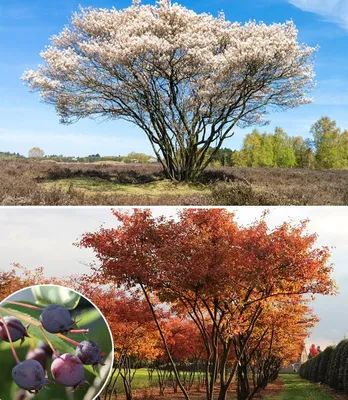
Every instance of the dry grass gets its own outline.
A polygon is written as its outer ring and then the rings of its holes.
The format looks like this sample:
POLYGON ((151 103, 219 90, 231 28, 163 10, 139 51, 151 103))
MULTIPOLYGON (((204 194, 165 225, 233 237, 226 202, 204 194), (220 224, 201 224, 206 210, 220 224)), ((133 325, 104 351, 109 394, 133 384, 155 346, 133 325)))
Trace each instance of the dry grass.
POLYGON ((101 163, 60 163, 45 161, 13 160, 0 160, 0 205, 167 205, 348 205, 348 172, 334 170, 316 171, 300 169, 209 168, 198 184, 175 184, 166 180, 158 165, 101 163))

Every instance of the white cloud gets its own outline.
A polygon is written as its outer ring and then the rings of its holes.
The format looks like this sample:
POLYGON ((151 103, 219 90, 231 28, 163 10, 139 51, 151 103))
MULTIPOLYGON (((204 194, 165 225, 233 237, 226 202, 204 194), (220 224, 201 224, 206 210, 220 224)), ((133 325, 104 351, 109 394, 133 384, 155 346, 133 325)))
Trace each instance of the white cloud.
POLYGON ((312 12, 324 17, 325 20, 336 23, 348 30, 348 0, 288 0, 291 4, 299 8, 304 11, 312 12))

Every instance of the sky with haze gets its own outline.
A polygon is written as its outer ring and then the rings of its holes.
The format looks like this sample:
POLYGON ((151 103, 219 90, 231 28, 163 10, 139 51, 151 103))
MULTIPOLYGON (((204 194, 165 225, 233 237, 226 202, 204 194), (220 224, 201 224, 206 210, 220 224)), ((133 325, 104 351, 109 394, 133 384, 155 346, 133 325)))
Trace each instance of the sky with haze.
MULTIPOLYGON (((28 88, 23 85, 20 78, 25 69, 35 68, 41 61, 39 54, 49 43, 49 38, 53 35, 59 33, 79 5, 106 8, 114 7, 121 9, 130 5, 132 0, 10 0, 0 0, 0 151, 18 152, 27 155, 29 149, 35 146, 42 148, 46 154, 58 154, 80 156, 98 153, 102 155, 125 155, 132 151, 151 153, 150 145, 142 131, 128 123, 121 121, 99 122, 84 120, 69 126, 61 125, 53 107, 40 103, 38 94, 29 93, 28 88)), ((249 20, 263 21, 268 24, 292 19, 299 30, 299 40, 313 46, 319 45, 320 48, 316 56, 315 69, 317 76, 317 87, 313 93, 314 103, 289 111, 269 115, 270 125, 262 129, 273 130, 275 126, 280 126, 291 136, 300 135, 308 138, 311 125, 322 116, 327 115, 337 121, 338 125, 344 129, 348 129, 348 51, 348 0, 179 0, 181 4, 198 12, 209 12, 216 16, 220 10, 224 10, 227 20, 245 22, 249 20)), ((245 135, 252 130, 249 128, 244 130, 236 129, 235 136, 224 144, 233 149, 239 149, 245 135)), ((147 0, 144 4, 155 2, 147 0)))

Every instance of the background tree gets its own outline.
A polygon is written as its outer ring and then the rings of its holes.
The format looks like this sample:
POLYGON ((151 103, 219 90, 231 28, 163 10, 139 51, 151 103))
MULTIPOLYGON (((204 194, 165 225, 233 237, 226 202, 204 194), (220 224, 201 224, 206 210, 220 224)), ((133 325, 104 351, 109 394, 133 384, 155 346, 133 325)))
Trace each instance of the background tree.
POLYGON ((28 153, 28 157, 31 158, 42 158, 44 155, 45 154, 43 150, 38 147, 33 147, 35 148, 30 149, 28 153))
POLYGON ((312 358, 318 355, 319 353, 317 349, 317 346, 314 344, 313 343, 310 347, 309 351, 308 358, 312 358))
POLYGON ((88 8, 74 14, 70 25, 52 39, 52 45, 40 54, 46 63, 35 71, 27 71, 23 78, 33 90, 39 91, 44 101, 54 105, 63 122, 68 123, 85 117, 120 118, 134 123, 144 131, 152 144, 153 150, 169 178, 177 181, 197 179, 210 161, 215 152, 206 158, 209 147, 219 149, 226 138, 231 137, 235 126, 248 126, 263 122, 262 118, 268 108, 284 110, 308 103, 307 93, 312 87, 313 75, 311 57, 315 49, 298 43, 296 28, 292 22, 268 25, 249 22, 243 25, 226 21, 222 13, 217 19, 209 14, 198 14, 168 0, 160 0, 154 5, 142 5, 136 0, 132 6, 120 11, 88 8))
POLYGON ((244 138, 242 149, 233 156, 234 164, 238 166, 257 167, 275 167, 288 168, 296 166, 296 157, 291 138, 280 128, 276 126, 274 134, 268 133, 261 133, 257 130, 253 130, 251 134, 246 135, 245 140, 244 138))
POLYGON ((274 166, 279 167, 288 168, 296 166, 296 158, 292 144, 291 140, 284 130, 277 126, 274 133, 272 137, 273 141, 273 150, 274 166))
POLYGON ((312 143, 310 139, 304 139, 300 136, 292 137, 292 146, 294 153, 296 161, 296 166, 299 168, 315 168, 315 159, 312 148, 312 143))
POLYGON ((341 140, 341 130, 337 127, 336 122, 331 120, 327 117, 323 117, 315 123, 311 128, 311 132, 313 136, 313 141, 316 151, 315 155, 317 168, 340 168, 344 167, 346 155, 343 155, 343 148, 341 148, 342 141, 341 140))

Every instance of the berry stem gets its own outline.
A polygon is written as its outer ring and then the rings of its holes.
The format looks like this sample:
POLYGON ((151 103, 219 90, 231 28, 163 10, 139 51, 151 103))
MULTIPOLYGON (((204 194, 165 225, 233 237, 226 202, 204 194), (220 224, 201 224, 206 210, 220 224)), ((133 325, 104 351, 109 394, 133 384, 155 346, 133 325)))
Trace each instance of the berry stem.
POLYGON ((11 336, 6 323, 3 317, 0 314, 0 319, 3 324, 6 331, 7 336, 9 340, 10 345, 12 352, 13 355, 17 364, 20 364, 20 361, 18 357, 15 349, 13 344, 11 336))
POLYGON ((82 345, 81 344, 77 342, 72 339, 71 339, 66 336, 62 334, 57 334, 58 337, 69 342, 78 347, 82 347, 82 345))
POLYGON ((11 304, 20 306, 31 309, 39 311, 43 311, 43 309, 39 307, 32 305, 24 303, 13 301, 6 301, 5 304, 11 304))
POLYGON ((40 328, 48 344, 56 357, 57 358, 61 357, 60 356, 59 354, 55 349, 45 332, 43 327, 41 325, 40 328))
POLYGON ((74 334, 87 334, 89 333, 89 329, 78 329, 76 330, 70 330, 69 333, 74 334))

